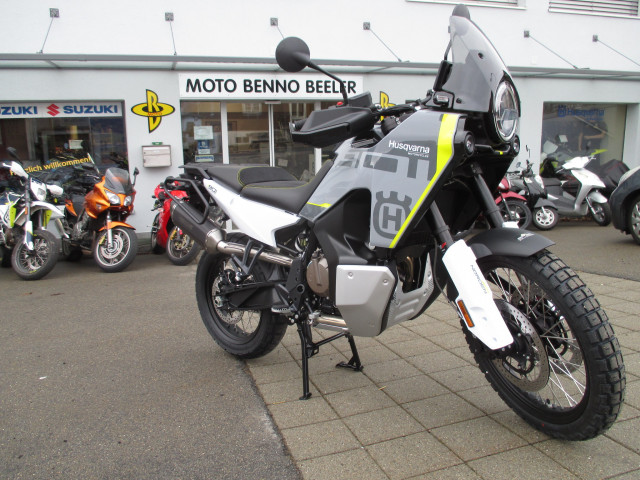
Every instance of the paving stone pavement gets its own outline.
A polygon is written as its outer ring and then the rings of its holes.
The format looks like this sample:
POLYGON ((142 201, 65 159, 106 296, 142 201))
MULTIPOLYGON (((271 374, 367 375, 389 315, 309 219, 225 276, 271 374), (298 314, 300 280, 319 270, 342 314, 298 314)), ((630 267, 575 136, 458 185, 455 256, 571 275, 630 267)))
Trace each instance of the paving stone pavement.
MULTIPOLYGON (((457 316, 450 306, 440 299, 418 319, 395 326, 376 338, 355 338, 364 368, 362 373, 334 368, 337 362, 348 360, 350 353, 348 342, 342 339, 320 347, 320 352, 310 360, 311 400, 300 401, 302 382, 299 339, 295 328, 290 328, 280 346, 267 356, 248 362, 251 374, 290 452, 304 479, 408 479, 461 480, 542 479, 627 480, 640 479, 640 283, 593 274, 579 273, 608 313, 621 345, 627 372, 626 402, 617 421, 603 436, 584 442, 565 442, 555 440, 530 427, 506 406, 489 385, 476 365, 461 333, 457 316)), ((328 331, 316 330, 313 335, 330 336, 328 331)))

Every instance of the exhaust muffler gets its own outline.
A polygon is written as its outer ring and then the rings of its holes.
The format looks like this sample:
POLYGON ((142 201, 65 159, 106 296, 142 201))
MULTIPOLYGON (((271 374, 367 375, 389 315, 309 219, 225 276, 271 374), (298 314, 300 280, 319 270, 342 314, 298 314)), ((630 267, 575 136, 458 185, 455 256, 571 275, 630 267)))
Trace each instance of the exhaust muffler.
MULTIPOLYGON (((171 207, 171 217, 174 223, 185 232, 199 244, 209 253, 214 254, 219 252, 234 255, 244 255, 246 251, 246 246, 236 243, 225 241, 225 232, 219 227, 210 218, 206 218, 203 223, 199 223, 193 219, 202 217, 202 213, 197 210, 193 207, 185 202, 173 201, 171 207)), ((257 248, 252 248, 248 255, 254 258, 257 254, 259 259, 271 263, 290 267, 294 261, 290 257, 272 252, 259 251, 257 248)))

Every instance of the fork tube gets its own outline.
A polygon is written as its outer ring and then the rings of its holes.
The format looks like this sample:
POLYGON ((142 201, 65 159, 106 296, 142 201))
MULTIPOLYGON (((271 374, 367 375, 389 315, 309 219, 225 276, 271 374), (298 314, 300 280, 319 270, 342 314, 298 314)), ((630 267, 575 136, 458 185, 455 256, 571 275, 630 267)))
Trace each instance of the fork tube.
POLYGON ((432 224, 436 237, 441 245, 444 250, 455 242, 454 241, 449 228, 445 222, 438 207, 434 201, 429 208, 429 212, 431 217, 432 224))
POLYGON ((111 212, 107 211, 106 222, 107 220, 107 226, 106 224, 107 230, 107 246, 110 250, 112 248, 112 244, 113 240, 112 229, 108 226, 111 222, 111 218, 110 213, 111 212))
POLYGON ((495 229, 502 227, 504 222, 498 206, 497 206, 486 182, 482 176, 482 171, 478 163, 475 162, 471 164, 471 169, 478 192, 480 196, 481 203, 483 207, 487 218, 495 229))

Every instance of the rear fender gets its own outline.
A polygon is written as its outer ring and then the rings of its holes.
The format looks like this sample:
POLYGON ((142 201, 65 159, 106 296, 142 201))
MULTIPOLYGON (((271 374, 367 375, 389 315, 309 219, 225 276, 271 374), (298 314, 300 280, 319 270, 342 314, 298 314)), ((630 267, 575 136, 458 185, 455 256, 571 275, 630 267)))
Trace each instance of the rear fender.
POLYGON ((130 229, 134 230, 136 229, 132 226, 126 223, 117 221, 111 221, 113 222, 108 222, 106 225, 99 229, 99 231, 102 231, 106 229, 112 229, 118 227, 130 228, 130 229))
POLYGON ((484 257, 494 255, 499 255, 521 257, 527 257, 553 245, 554 242, 541 235, 523 229, 503 228, 497 228, 485 231, 472 237, 467 243, 471 248, 478 259, 484 257))

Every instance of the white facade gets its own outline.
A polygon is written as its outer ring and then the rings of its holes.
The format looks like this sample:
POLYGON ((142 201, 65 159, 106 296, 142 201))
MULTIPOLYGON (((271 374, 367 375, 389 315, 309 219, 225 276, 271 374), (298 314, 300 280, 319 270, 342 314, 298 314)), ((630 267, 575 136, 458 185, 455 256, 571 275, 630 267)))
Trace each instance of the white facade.
MULTIPOLYGON (((370 91, 375 102, 385 93, 393 104, 424 97, 433 82, 433 68, 402 68, 404 63, 436 65, 442 59, 448 40, 448 17, 457 2, 408 0, 297 0, 242 0, 234 2, 212 0, 162 1, 138 0, 134 2, 115 0, 106 4, 76 0, 62 0, 54 5, 59 9, 59 18, 49 17, 50 2, 30 1, 5 3, 0 36, 0 105, 35 102, 112 101, 123 102, 129 168, 139 167, 135 213, 129 220, 140 233, 150 231, 153 188, 167 176, 178 174, 183 163, 183 140, 180 101, 191 98, 221 101, 276 99, 269 91, 232 97, 221 95, 189 95, 184 92, 185 78, 228 78, 255 73, 258 77, 285 75, 274 64, 256 63, 255 59, 271 59, 282 36, 300 36, 310 45, 312 58, 336 61, 342 65, 326 68, 339 75, 355 79, 358 91, 370 91), (132 107, 146 102, 146 90, 154 91, 160 102, 174 107, 176 112, 161 117, 160 126, 150 132, 147 118, 134 114, 132 107), (171 167, 143 167, 142 147, 156 142, 171 146, 171 167), (364 62, 385 64, 397 61, 397 67, 372 73, 376 68, 361 66, 364 62), (234 57, 234 63, 199 62, 196 57, 234 57), (164 58, 155 65, 151 56, 174 55, 179 62, 174 68, 164 58), (53 64, 33 58, 42 49, 42 55, 59 55, 53 64), (126 61, 128 55, 146 56, 144 62, 126 61), (173 12, 174 22, 165 21, 165 12, 173 12), (371 30, 363 30, 363 22, 370 22, 371 30), (271 26, 271 18, 277 18, 278 26, 271 26), (113 56, 113 62, 98 57, 113 56), (88 62, 76 61, 83 56, 88 62)), ((621 124, 608 126, 623 143, 623 160, 629 167, 640 165, 640 65, 640 18, 632 17, 549 12, 549 0, 521 0, 517 7, 481 6, 468 2, 473 20, 484 30, 513 72, 522 102, 521 144, 530 148, 532 160, 537 161, 541 150, 543 105, 548 102, 578 104, 617 104, 626 106, 626 116, 621 124)), ((340 95, 319 93, 307 95, 305 101, 317 102, 340 95)), ((296 75, 301 82, 319 76, 302 73, 296 75)), ((289 99, 303 98, 292 94, 289 99)))

